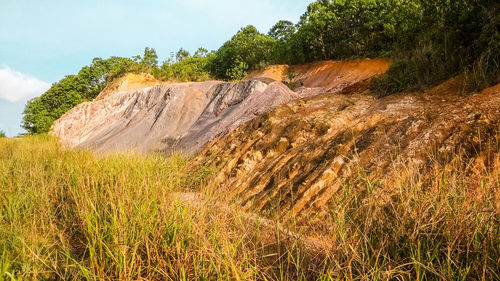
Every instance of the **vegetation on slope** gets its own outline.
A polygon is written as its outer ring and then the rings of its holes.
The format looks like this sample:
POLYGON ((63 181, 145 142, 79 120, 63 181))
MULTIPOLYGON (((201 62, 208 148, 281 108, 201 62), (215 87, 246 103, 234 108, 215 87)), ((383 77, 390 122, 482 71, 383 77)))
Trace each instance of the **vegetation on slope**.
POLYGON ((206 189, 210 169, 198 168, 189 173, 184 169, 186 161, 178 156, 167 158, 160 155, 143 156, 126 154, 98 157, 87 151, 64 150, 52 137, 42 136, 0 140, 0 280, 288 280, 496 280, 500 278, 500 218, 494 211, 494 198, 491 190, 498 181, 500 174, 486 172, 482 175, 486 201, 463 188, 468 184, 460 169, 460 162, 439 174, 429 184, 416 177, 409 178, 391 205, 379 205, 380 193, 372 192, 376 183, 359 174, 358 180, 346 182, 342 199, 331 206, 332 213, 338 217, 332 236, 337 243, 312 250, 299 233, 290 239, 279 227, 294 229, 294 224, 268 225, 231 207, 224 193, 206 189), (205 198, 192 195, 192 190, 205 194, 205 198))
POLYGON ((0 140, 0 280, 279 280, 281 274, 294 274, 296 280, 301 278, 300 268, 293 265, 303 258, 298 252, 288 260, 272 263, 278 259, 275 251, 273 231, 263 230, 258 222, 249 224, 238 211, 224 209, 212 203, 198 204, 194 201, 178 199, 175 192, 183 191, 188 182, 190 188, 200 190, 209 170, 201 169, 192 175, 181 172, 186 160, 177 156, 166 158, 162 155, 141 156, 132 154, 114 155, 100 158, 87 151, 64 150, 55 138, 41 135, 14 139, 0 140))

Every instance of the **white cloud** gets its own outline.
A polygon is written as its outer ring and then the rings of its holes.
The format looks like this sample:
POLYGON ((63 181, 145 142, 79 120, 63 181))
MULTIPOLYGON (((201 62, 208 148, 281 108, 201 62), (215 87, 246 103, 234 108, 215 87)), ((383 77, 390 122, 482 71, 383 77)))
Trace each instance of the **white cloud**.
POLYGON ((41 95, 51 87, 51 84, 40 80, 28 74, 24 74, 11 69, 5 66, 0 69, 0 99, 2 99, 11 102, 16 102, 25 101, 31 98, 41 95))

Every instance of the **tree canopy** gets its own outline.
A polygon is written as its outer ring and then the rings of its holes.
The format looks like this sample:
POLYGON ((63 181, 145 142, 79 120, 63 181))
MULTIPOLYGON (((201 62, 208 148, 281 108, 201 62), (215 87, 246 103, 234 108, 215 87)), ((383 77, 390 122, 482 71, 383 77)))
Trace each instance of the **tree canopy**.
POLYGON ((272 49, 276 41, 271 36, 260 33, 255 27, 250 25, 242 29, 221 47, 217 51, 214 58, 211 62, 211 71, 214 76, 227 80, 235 80, 243 78, 246 74, 248 70, 254 69, 260 65, 264 65, 272 61, 272 49))

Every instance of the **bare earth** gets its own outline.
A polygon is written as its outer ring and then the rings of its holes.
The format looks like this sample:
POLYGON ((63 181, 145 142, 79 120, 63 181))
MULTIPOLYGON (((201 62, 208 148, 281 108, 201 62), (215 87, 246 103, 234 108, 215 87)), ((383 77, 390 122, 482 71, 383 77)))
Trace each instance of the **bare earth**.
MULTIPOLYGON (((269 114, 239 127, 222 137, 210 143, 196 158, 192 165, 216 166, 219 172, 210 184, 228 197, 233 198, 247 210, 281 216, 282 220, 296 219, 299 224, 317 234, 323 233, 327 236, 333 231, 328 228, 330 216, 329 206, 342 198, 345 182, 362 179, 372 182, 381 204, 390 203, 392 194, 417 175, 427 175, 431 178, 444 171, 433 166, 461 168, 469 179, 468 189, 481 200, 488 191, 481 189, 480 174, 490 173, 496 181, 488 185, 499 189, 500 165, 500 84, 478 93, 466 96, 460 96, 458 79, 452 79, 424 93, 405 93, 378 99, 369 92, 368 83, 363 82, 336 94, 324 94, 282 105, 269 114), (312 228, 321 225, 322 229, 312 228)), ((496 192, 496 212, 500 214, 500 193, 496 192)))

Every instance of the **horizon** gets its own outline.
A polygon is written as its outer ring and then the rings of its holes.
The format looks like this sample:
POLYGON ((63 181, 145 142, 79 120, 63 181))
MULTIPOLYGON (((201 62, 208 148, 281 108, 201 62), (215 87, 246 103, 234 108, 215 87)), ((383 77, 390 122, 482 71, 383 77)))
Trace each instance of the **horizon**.
POLYGON ((129 57, 142 54, 145 47, 152 47, 158 52, 159 62, 167 59, 171 53, 183 48, 192 52, 201 47, 211 50, 216 50, 242 27, 249 25, 255 26, 260 32, 265 33, 279 20, 290 20, 296 24, 312 0, 295 0, 284 2, 268 0, 260 0, 250 3, 240 0, 234 1, 224 0, 216 5, 204 0, 171 1, 167 2, 154 0, 144 1, 133 0, 121 1, 112 0, 102 1, 93 0, 89 2, 67 1, 63 3, 53 0, 43 2, 23 0, 14 2, 0 0, 0 26, 4 27, 0 31, 0 129, 10 137, 25 133, 21 126, 22 112, 27 101, 44 93, 53 84, 67 75, 75 74, 84 66, 90 64, 94 57, 108 58, 112 56, 129 57))

